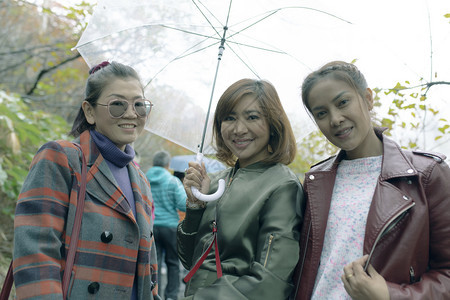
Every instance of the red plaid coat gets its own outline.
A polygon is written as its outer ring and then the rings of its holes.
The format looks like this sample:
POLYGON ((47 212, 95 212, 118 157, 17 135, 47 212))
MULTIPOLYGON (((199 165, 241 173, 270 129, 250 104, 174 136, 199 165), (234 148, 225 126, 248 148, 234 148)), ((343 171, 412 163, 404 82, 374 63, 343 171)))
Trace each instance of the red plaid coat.
MULTIPOLYGON (((134 279, 136 274, 139 299, 153 299, 158 289, 153 287, 157 272, 155 248, 153 242, 153 223, 151 215, 153 203, 149 184, 145 176, 133 162, 128 165, 128 170, 136 204, 137 213, 135 217, 124 195, 118 186, 107 164, 90 136, 89 131, 85 131, 75 142, 80 143, 87 161, 88 169, 85 206, 75 262, 68 293, 68 299, 130 299, 134 279)), ((53 141, 42 146, 33 159, 28 176, 25 181, 17 204, 14 225, 14 277, 17 295, 19 299, 34 297, 41 299, 61 298, 61 280, 75 215, 77 198, 81 177, 81 164, 80 151, 69 141, 53 141)))

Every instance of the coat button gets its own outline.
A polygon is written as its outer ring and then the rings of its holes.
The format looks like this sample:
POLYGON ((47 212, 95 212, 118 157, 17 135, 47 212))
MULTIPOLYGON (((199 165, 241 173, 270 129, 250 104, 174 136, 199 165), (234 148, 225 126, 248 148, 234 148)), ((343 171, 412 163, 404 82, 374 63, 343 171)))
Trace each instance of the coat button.
POLYGON ((415 171, 413 169, 409 169, 405 172, 409 173, 407 174, 411 174, 415 171))
POLYGON ((98 291, 100 287, 99 283, 97 282, 93 282, 89 284, 88 288, 88 292, 91 294, 96 294, 98 291))
POLYGON ((309 175, 309 179, 311 180, 314 180, 315 178, 315 176, 313 175, 309 175))
POLYGON ((113 234, 112 233, 108 231, 104 231, 101 235, 101 238, 102 242, 107 243, 111 242, 113 238, 113 234))

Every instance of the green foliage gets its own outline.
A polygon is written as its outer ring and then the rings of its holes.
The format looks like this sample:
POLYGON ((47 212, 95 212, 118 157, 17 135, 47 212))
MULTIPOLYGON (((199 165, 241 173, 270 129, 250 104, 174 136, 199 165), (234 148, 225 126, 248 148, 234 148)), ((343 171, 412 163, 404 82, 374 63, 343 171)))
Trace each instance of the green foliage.
MULTIPOLYGON (((374 88, 374 107, 381 109, 384 107, 386 112, 380 114, 381 118, 373 114, 374 125, 389 128, 384 134, 392 135, 392 132, 401 132, 400 139, 396 138, 396 140, 403 148, 412 149, 416 149, 424 143, 419 143, 419 134, 423 132, 426 125, 423 121, 425 118, 432 123, 433 128, 429 134, 434 136, 428 137, 435 141, 450 135, 450 124, 448 120, 442 117, 442 112, 436 108, 427 96, 427 92, 432 84, 423 83, 417 86, 411 86, 410 81, 405 81, 404 84, 398 83, 392 88, 386 89, 374 88)), ((338 150, 334 145, 330 144, 319 130, 317 130, 306 137, 298 143, 298 151, 296 159, 288 166, 303 180, 304 174, 309 170, 310 166, 332 155, 336 154, 338 150)))
POLYGON ((0 111, 3 113, 0 116, 0 195, 3 200, 0 210, 0 214, 6 215, 12 218, 14 213, 15 203, 26 175, 33 156, 41 145, 50 140, 61 139, 67 138, 65 133, 69 131, 69 127, 66 121, 59 116, 50 114, 43 111, 32 111, 27 103, 16 96, 0 91, 0 111))
POLYGON ((311 166, 328 157, 337 153, 338 148, 331 144, 320 131, 317 129, 306 137, 297 143, 297 153, 296 157, 293 162, 289 165, 290 169, 299 177, 302 182, 304 178, 304 174, 309 170, 311 166))
MULTIPOLYGON (((419 133, 424 133, 428 122, 431 123, 433 127, 438 129, 433 130, 434 136, 430 138, 436 141, 446 135, 450 135, 450 125, 448 120, 444 118, 438 118, 441 114, 439 109, 433 106, 433 102, 427 97, 427 93, 431 85, 426 83, 422 83, 417 86, 411 86, 410 81, 405 81, 404 84, 398 83, 392 88, 386 89, 374 89, 375 95, 375 106, 381 107, 382 104, 380 95, 383 95, 383 103, 387 103, 388 107, 387 113, 383 119, 377 121, 381 126, 396 130, 400 129, 404 130, 405 134, 399 142, 404 148, 417 148, 419 144, 423 144, 426 137, 423 137, 421 143, 419 143, 419 133), (415 134, 406 134, 411 133, 415 132, 415 134)), ((387 134, 390 134, 388 130, 387 134)))

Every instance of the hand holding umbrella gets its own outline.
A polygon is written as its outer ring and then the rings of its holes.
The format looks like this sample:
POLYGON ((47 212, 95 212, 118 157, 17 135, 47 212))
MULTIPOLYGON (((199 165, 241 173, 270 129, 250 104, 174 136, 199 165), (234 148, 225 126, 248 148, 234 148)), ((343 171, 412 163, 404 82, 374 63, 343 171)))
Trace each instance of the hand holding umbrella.
MULTIPOLYGON (((224 192, 225 188, 225 181, 221 178, 218 183, 218 188, 216 192, 212 194, 208 195, 200 192, 196 187, 192 186, 191 189, 193 196, 202 201, 208 202, 213 201, 214 201, 220 198, 224 192)), ((201 164, 205 173, 206 174, 206 171, 204 164, 203 163, 202 165, 203 155, 200 151, 197 155, 197 164, 201 164)), ((207 178, 209 179, 210 178, 206 175, 207 178)), ((209 186, 209 182, 208 183, 208 188, 209 186)))
POLYGON ((205 165, 202 161, 203 156, 201 153, 197 153, 197 162, 190 162, 189 167, 186 171, 186 175, 183 182, 188 196, 188 202, 190 206, 195 208, 204 206, 204 203, 197 200, 200 200, 206 202, 214 201, 221 197, 224 192, 225 188, 225 181, 222 179, 219 180, 219 184, 218 189, 215 193, 209 195, 203 194, 209 191, 210 179, 207 174, 205 165), (202 190, 204 193, 203 193, 199 190, 202 190))

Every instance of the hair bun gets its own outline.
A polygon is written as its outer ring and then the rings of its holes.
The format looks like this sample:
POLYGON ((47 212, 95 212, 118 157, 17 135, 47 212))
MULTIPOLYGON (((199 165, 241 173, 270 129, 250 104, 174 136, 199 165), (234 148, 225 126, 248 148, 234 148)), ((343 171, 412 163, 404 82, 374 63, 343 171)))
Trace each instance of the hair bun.
POLYGON ((89 70, 89 73, 90 75, 107 66, 110 65, 110 62, 106 61, 103 61, 103 62, 93 67, 89 70))

